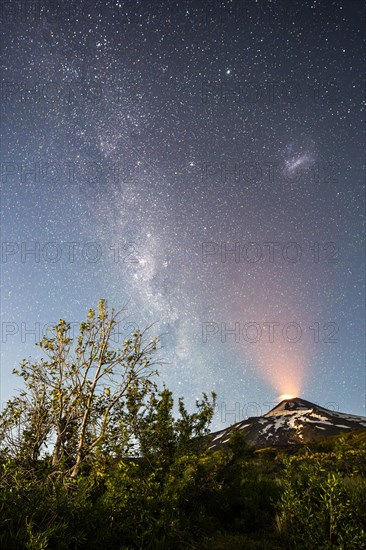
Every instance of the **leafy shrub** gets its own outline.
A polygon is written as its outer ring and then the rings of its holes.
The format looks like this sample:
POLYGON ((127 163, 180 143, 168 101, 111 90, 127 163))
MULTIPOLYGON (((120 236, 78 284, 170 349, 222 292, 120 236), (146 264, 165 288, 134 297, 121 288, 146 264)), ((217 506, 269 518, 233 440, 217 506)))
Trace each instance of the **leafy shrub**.
POLYGON ((366 547, 366 509, 365 505, 366 479, 356 472, 349 474, 346 478, 339 470, 329 471, 329 466, 324 459, 317 457, 313 460, 307 457, 291 457, 285 461, 285 472, 282 489, 282 494, 278 503, 277 528, 290 549, 337 549, 358 550, 366 547))

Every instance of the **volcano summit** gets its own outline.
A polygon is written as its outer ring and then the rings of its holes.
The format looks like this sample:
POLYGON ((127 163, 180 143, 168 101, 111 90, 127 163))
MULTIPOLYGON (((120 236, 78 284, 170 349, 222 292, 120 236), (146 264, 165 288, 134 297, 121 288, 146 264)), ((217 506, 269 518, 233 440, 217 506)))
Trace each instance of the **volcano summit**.
POLYGON ((216 450, 227 444, 233 431, 238 430, 242 431, 248 444, 258 448, 269 447, 282 447, 297 444, 304 444, 344 433, 366 428, 366 417, 332 411, 300 398, 296 397, 291 399, 285 399, 263 416, 249 418, 220 431, 210 434, 212 441, 209 449, 216 450))

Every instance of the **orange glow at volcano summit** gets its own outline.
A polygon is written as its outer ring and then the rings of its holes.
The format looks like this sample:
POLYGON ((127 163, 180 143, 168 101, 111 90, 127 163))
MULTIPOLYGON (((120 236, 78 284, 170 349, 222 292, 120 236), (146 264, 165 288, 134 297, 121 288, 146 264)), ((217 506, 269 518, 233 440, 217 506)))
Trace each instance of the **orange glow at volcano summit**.
POLYGON ((279 396, 278 395, 278 400, 280 401, 292 399, 296 397, 296 396, 288 394, 283 394, 279 396))
POLYGON ((297 349, 289 345, 278 346, 275 348, 268 345, 256 350, 255 360, 258 367, 258 373, 273 389, 279 401, 296 397, 301 394, 301 389, 305 383, 306 373, 306 366, 308 358, 303 350, 297 349))

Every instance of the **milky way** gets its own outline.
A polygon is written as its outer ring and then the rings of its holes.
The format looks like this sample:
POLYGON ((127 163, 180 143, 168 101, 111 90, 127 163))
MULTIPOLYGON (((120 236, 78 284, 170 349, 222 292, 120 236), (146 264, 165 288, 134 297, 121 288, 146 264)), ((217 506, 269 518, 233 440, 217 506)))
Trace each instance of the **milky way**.
POLYGON ((88 2, 50 5, 42 1, 22 10, 8 1, 3 12, 2 109, 2 336, 1 401, 10 396, 15 384, 9 372, 22 356, 34 355, 35 335, 28 332, 62 317, 77 323, 101 296, 116 307, 126 305, 128 318, 121 330, 153 324, 152 333, 161 334, 165 364, 160 378, 191 405, 202 392, 218 392, 217 429, 249 414, 268 410, 281 394, 298 394, 314 402, 358 414, 365 414, 364 273, 363 231, 364 213, 362 107, 362 2, 356 2, 219 2, 88 2))

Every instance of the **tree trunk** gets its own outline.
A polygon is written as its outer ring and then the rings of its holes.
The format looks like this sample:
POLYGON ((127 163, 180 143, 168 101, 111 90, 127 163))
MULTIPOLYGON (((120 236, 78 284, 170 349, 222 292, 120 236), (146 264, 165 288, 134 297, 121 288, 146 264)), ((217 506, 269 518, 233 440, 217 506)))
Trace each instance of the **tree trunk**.
POLYGON ((53 454, 52 461, 52 465, 54 466, 58 464, 60 458, 61 442, 61 438, 58 434, 54 449, 53 454))
POLYGON ((66 423, 65 419, 61 419, 60 424, 58 428, 58 432, 56 441, 53 453, 52 461, 52 465, 54 466, 58 464, 62 455, 62 449, 64 442, 66 423))

